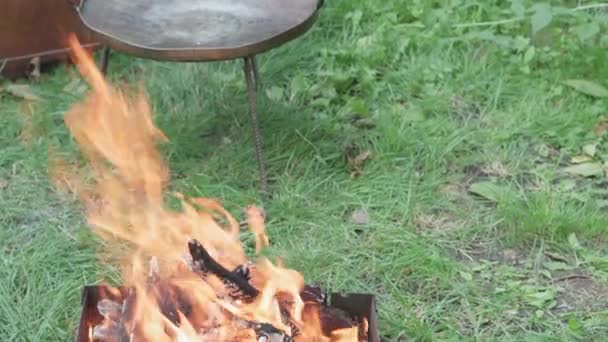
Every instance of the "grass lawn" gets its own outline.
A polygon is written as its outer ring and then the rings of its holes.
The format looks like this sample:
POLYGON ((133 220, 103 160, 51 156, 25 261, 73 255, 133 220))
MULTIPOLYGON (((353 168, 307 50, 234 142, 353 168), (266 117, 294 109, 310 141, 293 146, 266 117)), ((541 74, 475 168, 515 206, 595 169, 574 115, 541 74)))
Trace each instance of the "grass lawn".
MULTIPOLYGON (((257 176, 241 63, 191 64, 160 63, 113 54, 109 77, 115 84, 145 84, 160 127, 171 141, 161 147, 172 170, 172 189, 193 196, 219 197, 234 215, 242 218, 244 206, 261 203, 268 213, 272 255, 283 256, 287 265, 301 271, 308 280, 332 290, 373 292, 378 295, 381 333, 385 341, 605 341, 608 337, 608 180, 604 171, 608 155, 603 116, 608 114, 608 68, 606 29, 608 14, 604 9, 571 10, 579 1, 557 1, 539 5, 534 1, 403 1, 327 0, 318 23, 306 37, 258 57, 264 90, 259 102, 274 197, 264 201, 257 195, 257 176)), ((7 80, 0 94, 0 341, 67 341, 72 339, 78 319, 81 286, 114 276, 115 271, 95 263, 95 242, 75 199, 52 189, 47 171, 49 145, 65 156, 76 159, 76 148, 63 122, 64 112, 88 90, 73 68, 64 66, 25 83, 38 100, 24 100, 7 80)))

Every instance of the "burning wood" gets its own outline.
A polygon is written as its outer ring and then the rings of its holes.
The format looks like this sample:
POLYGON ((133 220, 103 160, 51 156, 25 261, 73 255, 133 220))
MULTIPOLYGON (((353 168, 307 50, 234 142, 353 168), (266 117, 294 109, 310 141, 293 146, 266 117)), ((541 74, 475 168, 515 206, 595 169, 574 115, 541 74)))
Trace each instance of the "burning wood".
MULTIPOLYGON (((234 301, 245 301, 250 303, 256 300, 261 292, 249 283, 251 276, 250 268, 242 265, 233 271, 228 270, 212 258, 203 246, 198 241, 193 239, 188 244, 189 249, 192 259, 191 263, 194 270, 200 274, 202 282, 210 275, 218 277, 227 287, 233 289, 229 294, 230 299, 234 301)), ((117 342, 131 341, 134 335, 134 328, 129 329, 133 311, 132 307, 136 299, 136 294, 132 289, 122 303, 106 299, 101 300, 97 305, 97 309, 104 318, 102 323, 94 327, 92 336, 94 340, 117 342)), ((152 289, 159 301, 160 310, 166 319, 176 326, 182 324, 181 319, 189 319, 192 311, 186 297, 179 295, 180 289, 160 280, 158 275, 156 258, 151 258, 148 289, 152 289)), ((231 324, 233 331, 242 330, 252 330, 257 342, 293 342, 299 337, 301 330, 291 316, 290 304, 285 301, 279 300, 279 308, 283 322, 290 328, 289 332, 280 329, 269 323, 245 319, 238 317, 232 317, 231 324)), ((320 288, 307 286, 302 290, 300 297, 304 301, 308 311, 313 313, 315 317, 323 315, 327 317, 325 330, 330 334, 338 329, 327 327, 327 322, 332 321, 331 325, 342 329, 355 328, 359 323, 340 310, 332 309, 327 305, 326 296, 322 293, 320 288)), ((201 328, 197 340, 204 341, 212 337, 217 338, 221 325, 211 324, 201 328)), ((231 315, 231 311, 220 309, 221 315, 231 315)), ((321 331, 324 322, 319 317, 321 331)))
MULTIPOLYGON (((152 123, 150 108, 143 93, 134 99, 108 85, 87 53, 72 39, 75 60, 81 72, 94 89, 83 102, 76 105, 66 115, 65 122, 88 160, 92 177, 79 177, 75 184, 88 209, 89 222, 97 234, 107 241, 105 252, 115 260, 122 260, 123 280, 129 291, 123 292, 110 288, 114 299, 101 300, 96 306, 102 319, 89 329, 90 340, 118 342, 129 341, 191 342, 196 341, 257 341, 276 342, 299 341, 339 342, 356 341, 367 334, 360 331, 360 322, 341 311, 327 306, 321 292, 314 288, 305 287, 303 278, 298 272, 275 264, 264 258, 250 262, 239 239, 240 229, 238 222, 217 202, 210 199, 175 196, 181 201, 182 211, 170 211, 163 205, 164 187, 168 181, 168 170, 155 145, 157 141, 167 139, 152 123)), ((254 206, 247 208, 247 219, 250 230, 256 235, 256 253, 269 244, 262 212, 254 206)))
POLYGON ((193 267, 205 277, 210 273, 218 277, 228 287, 232 289, 231 296, 236 299, 240 299, 251 302, 259 295, 259 291, 249 283, 249 269, 245 266, 240 266, 233 271, 229 271, 213 259, 202 245, 197 240, 193 239, 188 242, 189 251, 192 258, 193 267))

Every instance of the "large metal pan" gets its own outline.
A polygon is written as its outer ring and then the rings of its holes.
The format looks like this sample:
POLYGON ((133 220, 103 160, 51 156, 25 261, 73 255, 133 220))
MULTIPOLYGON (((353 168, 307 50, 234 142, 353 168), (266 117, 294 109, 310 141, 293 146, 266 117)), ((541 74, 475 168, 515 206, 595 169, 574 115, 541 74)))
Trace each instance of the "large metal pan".
POLYGON ((254 55, 276 47, 305 33, 313 24, 323 0, 127 0, 81 0, 76 7, 83 23, 95 33, 97 38, 113 49, 145 58, 180 61, 210 61, 231 59, 254 55))

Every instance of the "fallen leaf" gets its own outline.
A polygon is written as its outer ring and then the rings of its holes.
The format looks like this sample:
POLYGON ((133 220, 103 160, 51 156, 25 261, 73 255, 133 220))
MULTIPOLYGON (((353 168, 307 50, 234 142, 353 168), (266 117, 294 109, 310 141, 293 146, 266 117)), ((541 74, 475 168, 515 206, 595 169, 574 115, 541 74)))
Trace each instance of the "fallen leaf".
POLYGON ((603 98, 608 97, 608 89, 601 85, 587 80, 567 80, 562 83, 572 88, 577 91, 590 96, 599 98, 603 98))
POLYGON ((360 166, 361 165, 366 161, 370 159, 372 155, 372 152, 368 150, 366 150, 361 153, 354 158, 353 157, 352 164, 352 165, 356 166, 360 166))
POLYGON ((585 145, 582 149, 585 154, 591 157, 595 156, 597 148, 597 145, 595 144, 587 144, 589 145, 585 145))
POLYGON ((8 187, 9 184, 7 180, 3 178, 0 178, 0 190, 2 190, 8 187))
POLYGON ((14 96, 25 100, 32 101, 39 101, 40 97, 33 93, 30 86, 26 84, 9 84, 4 86, 5 91, 14 96))
POLYGON ((589 162, 585 163, 574 165, 564 168, 564 172, 574 175, 578 175, 586 177, 598 176, 602 176, 604 174, 604 170, 601 164, 596 162, 589 162))
POLYGON ((362 152, 358 152, 358 148, 353 145, 349 144, 345 146, 345 154, 346 160, 351 172, 351 178, 356 178, 362 175, 362 167, 365 162, 370 159, 372 155, 371 151, 367 150, 362 152))
POLYGON ((571 159, 571 163, 578 164, 590 162, 593 160, 590 156, 586 155, 576 155, 578 156, 573 156, 571 159))
POLYGON ((369 224, 370 220, 369 214, 367 210, 363 209, 356 209, 352 214, 350 218, 350 221, 355 224, 360 225, 365 225, 369 224))
POLYGON ((490 164, 483 167, 482 166, 482 171, 488 175, 493 175, 501 177, 505 177, 509 175, 510 173, 503 163, 499 161, 495 161, 490 164))
POLYGON ((368 118, 358 118, 353 121, 353 125, 358 128, 365 129, 372 129, 376 127, 376 125, 373 120, 372 120, 368 118))
POLYGON ((498 202, 499 198, 504 192, 504 188, 494 183, 488 181, 485 181, 472 184, 469 189, 469 192, 482 197, 490 201, 494 202, 498 202))
POLYGON ((464 191, 460 185, 452 184, 447 184, 440 187, 438 188, 439 192, 445 195, 456 195, 461 193, 464 192, 464 191))
POLYGON ((595 125, 593 129, 593 133, 598 137, 602 137, 608 130, 608 118, 601 118, 595 125))

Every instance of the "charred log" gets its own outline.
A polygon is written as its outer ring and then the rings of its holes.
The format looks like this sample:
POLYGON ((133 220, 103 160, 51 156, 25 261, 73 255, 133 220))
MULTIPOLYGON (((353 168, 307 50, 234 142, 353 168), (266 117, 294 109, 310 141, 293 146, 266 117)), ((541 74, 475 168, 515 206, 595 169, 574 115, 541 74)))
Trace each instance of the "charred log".
POLYGON ((328 300, 328 296, 319 286, 313 285, 305 285, 303 289, 300 294, 302 301, 307 302, 316 303, 325 306, 329 306, 328 300))
POLYGON ((193 239, 188 242, 189 251, 191 255, 194 265, 198 271, 204 274, 209 273, 213 274, 226 283, 228 283, 231 288, 238 290, 243 300, 251 301, 259 295, 260 291, 250 284, 247 276, 249 271, 245 274, 241 271, 237 269, 235 272, 230 271, 213 259, 204 247, 197 240, 193 239))
MULTIPOLYGON (((255 299, 261 292, 249 283, 250 275, 249 267, 246 265, 239 266, 233 271, 229 271, 211 257, 204 247, 196 240, 194 239, 189 242, 189 249, 194 264, 198 271, 204 274, 208 272, 214 274, 223 281, 230 288, 234 290, 233 294, 235 298, 251 301, 255 299)), ((287 342, 292 340, 292 337, 299 335, 299 329, 293 320, 286 304, 281 302, 279 304, 282 322, 291 329, 291 335, 283 334, 284 338, 277 340, 287 342)), ((261 328, 266 326, 256 323, 261 328)), ((269 341, 275 341, 275 339, 269 339, 269 341)), ((271 326, 273 329, 277 329, 271 326)))

